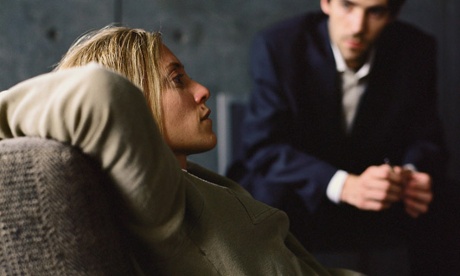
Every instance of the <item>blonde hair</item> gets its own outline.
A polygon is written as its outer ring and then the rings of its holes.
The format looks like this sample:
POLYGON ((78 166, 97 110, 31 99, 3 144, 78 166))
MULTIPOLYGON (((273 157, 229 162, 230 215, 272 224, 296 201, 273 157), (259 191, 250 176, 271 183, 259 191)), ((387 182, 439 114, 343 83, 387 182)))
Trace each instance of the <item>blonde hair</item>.
POLYGON ((162 120, 161 97, 161 91, 163 91, 162 77, 160 61, 162 45, 161 33, 157 32, 150 32, 140 29, 134 29, 123 27, 107 26, 107 27, 85 34, 74 43, 56 66, 55 71, 72 67, 82 66, 91 62, 96 62, 123 75, 143 91, 146 100, 161 132, 164 133, 162 120))

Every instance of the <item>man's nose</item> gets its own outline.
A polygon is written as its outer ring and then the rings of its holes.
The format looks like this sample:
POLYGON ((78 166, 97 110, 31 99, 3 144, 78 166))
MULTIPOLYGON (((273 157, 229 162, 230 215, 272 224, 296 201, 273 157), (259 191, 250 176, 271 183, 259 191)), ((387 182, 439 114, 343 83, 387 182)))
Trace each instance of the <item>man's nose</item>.
POLYGON ((357 9, 358 10, 355 10, 351 17, 351 25, 350 23, 352 33, 354 34, 358 34, 363 32, 365 30, 366 24, 366 15, 365 11, 357 9))

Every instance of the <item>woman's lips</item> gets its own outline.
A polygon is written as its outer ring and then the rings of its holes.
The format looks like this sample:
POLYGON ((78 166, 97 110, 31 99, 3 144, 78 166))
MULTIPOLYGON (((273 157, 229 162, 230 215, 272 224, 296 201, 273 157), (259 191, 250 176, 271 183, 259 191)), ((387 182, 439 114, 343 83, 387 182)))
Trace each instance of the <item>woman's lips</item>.
POLYGON ((204 116, 201 117, 201 121, 207 120, 209 117, 211 113, 211 111, 209 108, 204 115, 204 116))

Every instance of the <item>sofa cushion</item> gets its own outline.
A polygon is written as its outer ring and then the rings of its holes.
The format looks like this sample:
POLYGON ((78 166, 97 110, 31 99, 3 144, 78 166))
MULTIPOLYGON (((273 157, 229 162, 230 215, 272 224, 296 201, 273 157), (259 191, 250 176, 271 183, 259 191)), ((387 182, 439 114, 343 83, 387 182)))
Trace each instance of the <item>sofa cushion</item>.
POLYGON ((129 252, 126 236, 121 226, 119 215, 120 205, 115 192, 98 164, 75 148, 52 140, 37 138, 23 137, 0 141, 0 275, 128 275, 132 272, 129 260, 129 252))

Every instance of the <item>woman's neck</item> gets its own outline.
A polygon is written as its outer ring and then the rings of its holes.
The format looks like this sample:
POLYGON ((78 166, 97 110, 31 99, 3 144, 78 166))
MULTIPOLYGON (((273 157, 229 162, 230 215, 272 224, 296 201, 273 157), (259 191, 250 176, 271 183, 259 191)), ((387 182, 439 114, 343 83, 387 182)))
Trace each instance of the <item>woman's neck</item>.
POLYGON ((182 169, 186 169, 187 165, 187 156, 183 154, 175 154, 177 161, 178 159, 179 164, 182 169))

